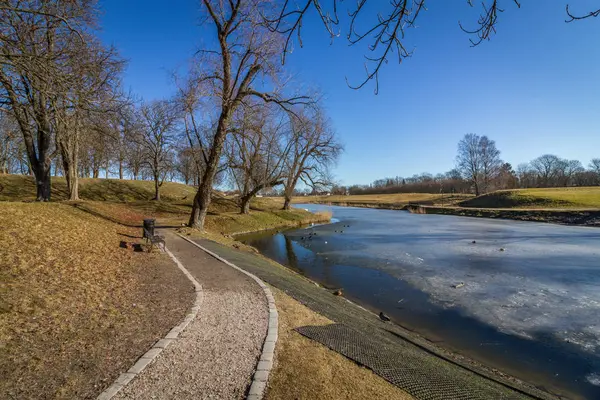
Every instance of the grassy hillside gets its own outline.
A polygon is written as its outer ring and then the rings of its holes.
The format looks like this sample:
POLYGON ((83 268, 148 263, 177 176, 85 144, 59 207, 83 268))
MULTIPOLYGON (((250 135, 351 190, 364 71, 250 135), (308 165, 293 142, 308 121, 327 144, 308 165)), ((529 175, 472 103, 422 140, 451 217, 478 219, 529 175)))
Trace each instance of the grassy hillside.
POLYGON ((371 195, 327 196, 301 196, 293 198, 293 203, 327 203, 342 204, 352 206, 370 206, 374 207, 381 206, 393 206, 399 208, 409 203, 414 202, 429 204, 443 204, 447 205, 456 203, 472 196, 468 195, 454 194, 455 195, 446 194, 442 195, 438 194, 422 193, 400 193, 398 194, 375 194, 371 195))
MULTIPOLYGON (((80 178, 79 196, 82 200, 127 202, 134 201, 145 201, 154 198, 154 181, 80 178)), ((0 175, 0 201, 20 201, 35 200, 36 194, 34 177, 21 175, 0 175)), ((194 187, 172 182, 165 182, 160 190, 162 201, 174 201, 191 203, 196 190, 194 187)), ((52 200, 66 200, 68 196, 65 177, 52 177, 52 200)))
POLYGON ((463 207, 482 208, 509 208, 532 209, 596 209, 600 208, 600 187, 579 187, 575 188, 559 188, 523 189, 499 191, 487 194, 461 202, 459 205, 463 207))
MULTIPOLYGON (((187 222, 191 211, 191 205, 196 191, 194 187, 176 183, 165 182, 161 189, 161 201, 149 201, 154 195, 154 184, 150 181, 143 181, 83 178, 80 182, 80 196, 82 200, 75 205, 81 209, 110 220, 132 226, 140 226, 144 218, 158 218, 163 224, 179 226, 187 222)), ((286 211, 279 210, 283 204, 280 200, 269 198, 255 198, 251 204, 251 213, 247 215, 240 215, 236 199, 222 196, 215 192, 206 222, 206 230, 217 233, 230 234, 300 225, 320 221, 328 220, 330 216, 323 214, 317 215, 298 209, 286 211)), ((35 199, 35 189, 33 177, 18 175, 0 175, 0 201, 30 201, 35 199)), ((65 178, 56 177, 52 181, 53 200, 58 201, 67 199, 65 178)))

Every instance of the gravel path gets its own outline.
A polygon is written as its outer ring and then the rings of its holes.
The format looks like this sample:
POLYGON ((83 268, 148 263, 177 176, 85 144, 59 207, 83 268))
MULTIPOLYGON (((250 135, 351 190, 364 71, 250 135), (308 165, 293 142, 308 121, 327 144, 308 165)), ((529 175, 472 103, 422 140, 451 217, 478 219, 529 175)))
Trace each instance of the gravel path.
POLYGON ((156 360, 118 394, 113 399, 243 399, 249 385, 260 355, 268 324, 268 307, 264 292, 256 283, 245 275, 222 263, 191 244, 171 233, 167 233, 168 248, 202 285, 204 298, 199 313, 177 340, 163 351, 156 360))

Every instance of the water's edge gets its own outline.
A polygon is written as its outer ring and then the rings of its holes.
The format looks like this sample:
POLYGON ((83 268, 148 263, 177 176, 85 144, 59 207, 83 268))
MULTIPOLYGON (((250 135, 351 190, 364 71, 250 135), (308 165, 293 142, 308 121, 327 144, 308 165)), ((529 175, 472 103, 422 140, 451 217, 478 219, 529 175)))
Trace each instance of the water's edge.
POLYGON ((554 210, 550 209, 544 210, 501 209, 479 208, 453 207, 446 207, 414 204, 396 203, 359 203, 335 201, 331 202, 325 201, 316 201, 309 204, 317 204, 344 207, 352 207, 389 210, 408 211, 412 213, 452 215, 467 217, 497 219, 501 219, 536 222, 543 222, 564 225, 577 226, 600 227, 600 210, 554 210))
MULTIPOLYGON (((552 369, 540 361, 549 348, 565 347, 564 343, 558 343, 549 338, 540 339, 539 343, 497 331, 494 327, 489 326, 466 315, 459 309, 446 310, 438 309, 431 304, 428 294, 381 271, 377 272, 375 276, 364 276, 358 279, 359 287, 353 289, 351 280, 340 284, 334 284, 326 278, 319 276, 318 268, 307 269, 306 265, 300 268, 291 264, 288 257, 282 258, 257 243, 257 236, 271 238, 279 237, 284 241, 287 249, 295 249, 294 259, 301 259, 307 257, 304 249, 292 238, 287 238, 287 233, 298 231, 298 227, 286 230, 278 230, 251 235, 237 236, 235 238, 255 248, 263 255, 302 274, 326 288, 344 287, 344 296, 359 305, 375 313, 382 310, 389 314, 398 325, 418 335, 437 346, 455 353, 460 357, 466 356, 486 366, 491 370, 498 369, 551 393, 556 392, 575 398, 589 398, 581 396, 573 385, 557 385, 553 381, 554 370, 562 363, 565 376, 570 374, 570 379, 575 379, 576 374, 582 374, 586 371, 569 367, 573 357, 587 357, 572 346, 556 356, 551 363, 552 369), (429 308, 428 312, 441 321, 446 321, 448 326, 456 325, 454 329, 448 329, 458 337, 462 336, 462 344, 479 342, 493 348, 508 346, 541 362, 536 365, 518 362, 507 365, 493 352, 480 349, 471 349, 458 345, 444 335, 449 332, 438 333, 434 326, 428 326, 413 313, 399 310, 397 304, 386 304, 382 299, 386 294, 380 290, 392 280, 403 287, 394 290, 404 293, 407 301, 418 302, 429 308), (381 291, 369 300, 361 292, 366 284, 374 285, 381 291), (469 333, 476 330, 477 334, 469 333), (545 370, 540 373, 536 370, 545 370)), ((344 276, 366 274, 374 274, 361 269, 354 269, 348 265, 327 265, 330 274, 344 276)), ((324 261, 318 259, 318 251, 313 262, 317 259, 323 265, 324 261)), ((424 310, 417 309, 416 314, 424 310)))

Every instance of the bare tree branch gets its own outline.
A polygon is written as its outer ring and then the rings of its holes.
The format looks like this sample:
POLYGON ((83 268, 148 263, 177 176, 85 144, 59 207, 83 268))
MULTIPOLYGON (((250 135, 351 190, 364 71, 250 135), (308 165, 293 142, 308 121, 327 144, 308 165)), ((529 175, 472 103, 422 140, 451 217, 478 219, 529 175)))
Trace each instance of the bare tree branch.
POLYGON ((598 17, 600 14, 600 9, 595 10, 583 15, 575 15, 571 13, 568 3, 566 6, 566 12, 568 17, 569 18, 564 21, 568 23, 579 20, 581 20, 593 17, 598 17))

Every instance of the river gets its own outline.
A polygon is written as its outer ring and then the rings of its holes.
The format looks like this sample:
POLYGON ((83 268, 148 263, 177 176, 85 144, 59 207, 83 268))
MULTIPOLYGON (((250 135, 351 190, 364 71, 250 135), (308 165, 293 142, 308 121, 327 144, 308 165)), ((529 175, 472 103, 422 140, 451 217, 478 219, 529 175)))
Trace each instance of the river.
POLYGON ((411 214, 404 211, 397 211, 307 204, 296 206, 314 211, 329 210, 333 212, 333 223, 277 233, 265 233, 245 236, 238 239, 255 247, 263 254, 299 272, 331 289, 341 288, 346 297, 376 312, 383 311, 397 323, 445 347, 529 382, 550 392, 573 398, 600 399, 600 229, 538 223, 438 215, 411 214))

